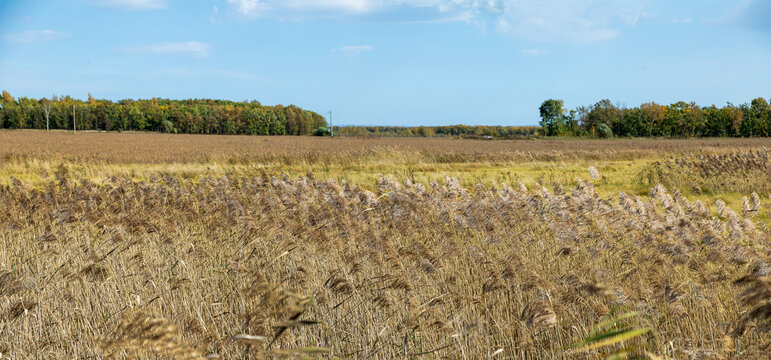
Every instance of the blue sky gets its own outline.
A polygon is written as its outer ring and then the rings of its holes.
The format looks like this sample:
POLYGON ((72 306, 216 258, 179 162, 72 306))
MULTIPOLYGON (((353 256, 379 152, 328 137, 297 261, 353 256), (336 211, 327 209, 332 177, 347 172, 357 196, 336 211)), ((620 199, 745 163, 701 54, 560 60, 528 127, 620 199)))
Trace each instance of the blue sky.
POLYGON ((547 98, 564 99, 568 107, 588 105, 604 98, 632 107, 649 100, 667 104, 682 100, 703 104, 743 103, 757 97, 771 95, 771 0, 259 0, 0 0, 0 87, 16 96, 41 97, 63 94, 85 99, 89 93, 98 98, 218 98, 236 100, 256 99, 265 104, 293 104, 322 113, 333 109, 335 124, 414 125, 478 124, 485 125, 533 125, 538 123, 538 105, 547 98))

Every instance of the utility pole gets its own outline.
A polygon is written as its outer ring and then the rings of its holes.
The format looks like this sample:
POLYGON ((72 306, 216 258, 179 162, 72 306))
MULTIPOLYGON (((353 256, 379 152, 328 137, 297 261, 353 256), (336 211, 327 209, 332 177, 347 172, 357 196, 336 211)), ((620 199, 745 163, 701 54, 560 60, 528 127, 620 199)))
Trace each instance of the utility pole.
POLYGON ((75 108, 75 104, 73 104, 73 133, 76 134, 76 119, 75 108))
POLYGON ((331 110, 327 113, 329 113, 329 123, 330 137, 334 137, 333 127, 332 122, 332 112, 331 110))

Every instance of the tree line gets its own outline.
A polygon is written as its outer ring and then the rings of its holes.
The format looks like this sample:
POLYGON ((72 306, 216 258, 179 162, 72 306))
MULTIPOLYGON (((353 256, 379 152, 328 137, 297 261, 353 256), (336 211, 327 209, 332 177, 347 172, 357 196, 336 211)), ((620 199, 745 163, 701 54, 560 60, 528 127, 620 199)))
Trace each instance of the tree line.
POLYGON ((154 131, 171 133, 214 134, 291 135, 322 134, 326 132, 326 119, 317 113, 294 106, 265 106, 256 101, 235 102, 231 101, 203 99, 176 100, 164 99, 134 100, 128 99, 115 102, 107 100, 93 98, 90 94, 86 101, 77 100, 67 96, 38 99, 23 97, 15 99, 8 91, 3 91, 0 101, 0 128, 15 129, 72 129, 74 125, 77 130, 132 131, 154 131))
MULTIPOLYGON (((205 99, 174 100, 153 98, 146 100, 125 99, 116 102, 93 98, 90 94, 85 102, 67 96, 38 99, 23 97, 15 98, 5 90, 0 99, 0 128, 13 129, 72 129, 74 125, 79 130, 130 131, 154 131, 172 133, 212 134, 291 135, 328 135, 326 119, 320 114, 291 105, 264 106, 257 101, 241 102, 205 99)), ((475 138, 517 138, 539 136, 612 137, 762 137, 771 136, 771 106, 765 98, 758 98, 739 106, 729 103, 722 107, 698 105, 681 101, 670 105, 663 105, 652 102, 632 108, 617 105, 606 99, 591 105, 569 110, 565 108, 563 100, 548 99, 540 106, 541 126, 473 126, 463 125, 406 127, 382 126, 355 126, 335 127, 335 134, 342 136, 414 136, 418 137, 447 136, 475 138)))
POLYGON ((613 104, 610 100, 604 99, 590 106, 579 107, 570 111, 566 110, 562 100, 549 99, 543 102, 540 109, 542 133, 547 136, 646 137, 654 136, 671 137, 766 137, 771 135, 771 106, 765 98, 756 98, 750 102, 738 106, 728 103, 724 107, 710 106, 701 107, 692 102, 688 103, 681 101, 666 106, 652 102, 643 104, 638 107, 628 108, 613 104))

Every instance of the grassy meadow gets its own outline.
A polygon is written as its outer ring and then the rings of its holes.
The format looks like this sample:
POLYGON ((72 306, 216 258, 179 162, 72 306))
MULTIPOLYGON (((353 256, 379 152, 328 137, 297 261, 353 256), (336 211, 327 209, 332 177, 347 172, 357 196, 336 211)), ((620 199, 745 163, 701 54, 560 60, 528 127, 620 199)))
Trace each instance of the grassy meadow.
POLYGON ((762 358, 771 351, 771 199, 770 139, 664 139, 488 141, 433 138, 350 138, 215 136, 82 132, 0 131, 0 358, 257 359, 261 358, 460 359, 591 359, 614 358, 687 359, 762 358))

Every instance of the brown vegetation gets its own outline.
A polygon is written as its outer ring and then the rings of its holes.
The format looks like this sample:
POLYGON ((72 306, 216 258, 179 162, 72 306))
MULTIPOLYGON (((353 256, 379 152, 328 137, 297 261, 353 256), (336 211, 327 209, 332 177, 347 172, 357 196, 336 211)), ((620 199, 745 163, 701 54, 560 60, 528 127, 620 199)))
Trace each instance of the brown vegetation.
MULTIPOLYGON (((767 281, 770 253, 767 229, 728 208, 720 216, 710 215, 710 204, 692 202, 658 185, 647 199, 620 193, 611 198, 600 198, 591 182, 577 181, 573 189, 514 189, 506 185, 465 189, 454 178, 428 187, 384 177, 374 193, 349 184, 305 178, 206 178, 201 184, 160 177, 140 184, 116 177, 104 185, 70 179, 62 172, 41 192, 19 183, 0 189, 4 210, 0 215, 0 253, 3 331, 0 340, 12 356, 58 358, 173 355, 179 358, 209 356, 254 358, 319 353, 360 358, 439 357, 476 359, 493 353, 516 358, 558 358, 570 345, 581 340, 610 311, 636 311, 651 332, 643 336, 640 350, 682 359, 692 352, 729 356, 736 350, 723 347, 719 339, 728 338, 747 356, 758 356, 768 349, 767 317, 767 281), (743 276, 740 284, 760 289, 750 293, 732 283, 743 276)), ((580 355, 596 358, 614 349, 613 345, 580 355)))
POLYGON ((0 159, 29 158, 100 161, 114 163, 167 163, 224 161, 234 163, 249 163, 253 162, 295 164, 322 163, 354 163, 377 159, 394 154, 406 162, 507 162, 518 160, 568 161, 582 159, 636 159, 642 157, 685 154, 701 151, 724 151, 732 149, 750 149, 771 146, 771 139, 708 139, 674 140, 638 139, 630 140, 545 140, 493 141, 435 138, 420 139, 408 138, 339 138, 199 135, 175 135, 152 133, 137 134, 129 133, 79 133, 75 135, 65 132, 17 131, 0 131, 0 159))
POLYGON ((656 358, 759 358, 770 351, 769 276, 771 265, 768 192, 744 190, 767 184, 768 178, 751 179, 762 172, 762 140, 526 142, 385 139, 307 139, 109 134, 56 135, 43 141, 41 133, 0 133, 3 161, 18 167, 18 158, 58 157, 63 165, 50 172, 40 187, 9 178, 0 187, 0 358, 197 358, 248 359, 314 356, 326 358, 597 359, 611 355, 656 358), (584 168, 584 180, 531 186, 488 181, 486 185, 464 186, 452 176, 438 182, 415 183, 408 177, 382 176, 373 188, 341 180, 267 175, 183 178, 155 175, 142 182, 126 176, 107 176, 97 183, 69 171, 83 164, 141 161, 167 162, 208 161, 205 148, 220 157, 307 164, 343 159, 353 162, 396 154, 404 161, 453 159, 476 167, 475 161, 551 158, 556 162, 585 157, 657 156, 687 169, 720 167, 726 171, 706 172, 700 185, 713 194, 689 199, 692 177, 677 180, 676 187, 652 183, 647 194, 599 191, 609 180, 604 167, 584 168), (709 188, 721 179, 740 182, 741 207, 733 208, 716 196, 726 188, 709 188), (715 158, 708 154, 734 154, 715 158))
MULTIPOLYGON (((769 154, 766 148, 739 151, 733 151, 715 154, 706 153, 694 154, 669 160, 657 161, 643 169, 640 174, 641 180, 652 186, 658 183, 685 188, 691 187, 694 193, 720 194, 726 192, 736 192, 746 194, 755 193, 757 198, 757 193, 766 194, 771 192, 771 162, 769 162, 769 154)), ((748 212, 754 207, 756 212, 759 205, 755 199, 750 205, 746 198, 744 202, 748 212)))

